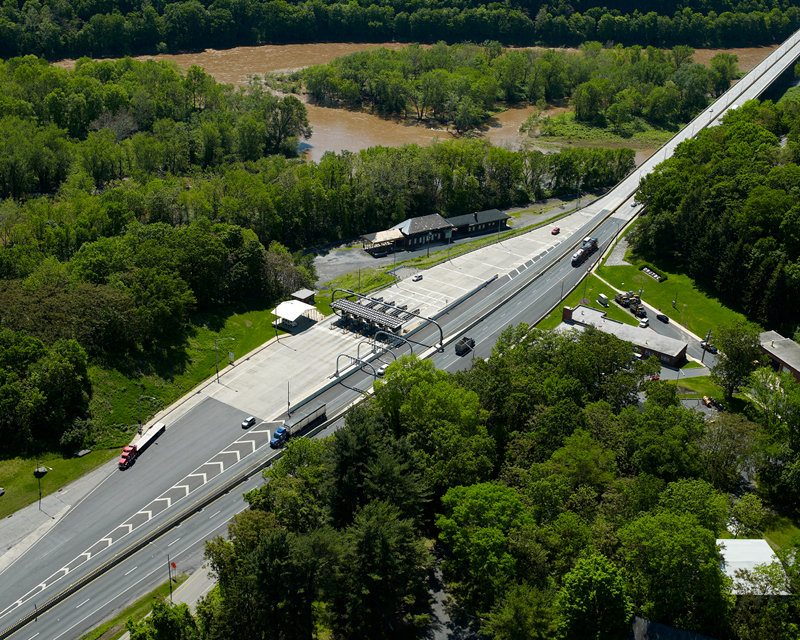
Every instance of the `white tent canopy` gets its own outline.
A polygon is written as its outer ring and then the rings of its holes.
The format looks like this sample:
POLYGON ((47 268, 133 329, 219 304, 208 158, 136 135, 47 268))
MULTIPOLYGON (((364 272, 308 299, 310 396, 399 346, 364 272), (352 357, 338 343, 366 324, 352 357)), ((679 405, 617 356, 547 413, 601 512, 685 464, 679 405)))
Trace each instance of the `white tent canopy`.
POLYGON ((294 322, 305 313, 310 310, 315 310, 315 307, 297 300, 293 300, 283 302, 272 312, 281 319, 290 322, 294 322))

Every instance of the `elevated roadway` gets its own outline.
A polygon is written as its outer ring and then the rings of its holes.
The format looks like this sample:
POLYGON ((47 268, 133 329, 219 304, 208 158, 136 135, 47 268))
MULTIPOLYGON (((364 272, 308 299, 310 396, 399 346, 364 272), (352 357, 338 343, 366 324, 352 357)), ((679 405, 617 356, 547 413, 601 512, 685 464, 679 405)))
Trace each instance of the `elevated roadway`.
MULTIPOLYGON (((218 391, 187 403, 188 408, 127 472, 112 472, 85 498, 77 504, 44 537, 0 573, 0 630, 37 611, 39 606, 124 549, 133 549, 182 509, 188 514, 178 527, 169 529, 155 543, 173 550, 181 569, 199 569, 203 540, 223 532, 228 518, 243 507, 241 492, 261 482, 258 473, 199 511, 190 507, 207 495, 214 495, 228 478, 245 468, 258 468, 277 455, 264 443, 269 429, 262 426, 262 434, 233 433, 231 428, 251 411, 235 398, 240 391, 261 392, 264 402, 260 420, 286 418, 280 407, 284 377, 260 377, 255 364, 245 377, 241 371, 223 379, 218 391), (203 479, 196 487, 189 476, 203 479)), ((455 288, 467 293, 481 283, 479 274, 493 271, 499 276, 455 306, 452 298, 437 301, 448 347, 441 352, 434 348, 439 336, 431 325, 419 329, 409 338, 441 368, 452 371, 468 366, 472 357, 487 357, 500 331, 522 321, 534 324, 577 284, 625 224, 639 211, 634 199, 640 180, 672 153, 678 144, 704 127, 717 124, 726 111, 760 94, 800 57, 800 31, 783 44, 603 198, 596 200, 561 226, 567 234, 547 245, 547 237, 525 234, 427 271, 421 283, 400 282, 395 292, 434 298, 439 288, 463 278, 455 288), (579 268, 571 267, 570 256, 579 239, 591 233, 599 239, 601 250, 579 268), (450 344, 466 332, 477 341, 475 351, 467 357, 456 357, 450 344)), ((165 564, 163 556, 148 544, 102 575, 6 637, 76 639, 109 614, 164 579, 157 568, 165 564)), ((373 376, 353 367, 346 376, 332 380, 333 363, 328 354, 303 370, 307 389, 319 389, 313 402, 326 402, 330 416, 350 405, 372 385, 373 376)), ((287 355, 286 378, 291 375, 291 362, 309 338, 300 335, 284 341, 287 355)), ((357 339, 332 330, 329 335, 354 349, 357 339)), ((402 345, 394 351, 398 356, 408 349, 402 345)))

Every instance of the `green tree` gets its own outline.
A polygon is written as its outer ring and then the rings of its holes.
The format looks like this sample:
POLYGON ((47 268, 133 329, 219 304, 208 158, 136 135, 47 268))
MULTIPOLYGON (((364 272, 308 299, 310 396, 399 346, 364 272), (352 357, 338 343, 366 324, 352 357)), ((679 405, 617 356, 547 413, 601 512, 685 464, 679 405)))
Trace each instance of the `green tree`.
POLYGON ((712 379, 723 388, 726 399, 730 400, 733 395, 744 383, 757 366, 756 362, 761 356, 760 348, 759 331, 757 326, 745 321, 737 320, 731 324, 717 328, 716 343, 720 352, 717 357, 717 362, 711 369, 712 379))
POLYGON ((198 640, 200 636, 196 623, 187 605, 183 603, 175 605, 161 598, 154 601, 152 610, 149 616, 137 622, 130 618, 125 624, 132 640, 198 640))
POLYGON ((627 592, 631 597, 637 614, 655 621, 706 634, 715 634, 723 631, 730 607, 727 582, 720 569, 720 557, 713 532, 699 525, 693 515, 664 512, 654 515, 646 514, 619 531, 620 546, 619 557, 626 578, 627 592))
POLYGON ((530 518, 519 494, 515 489, 496 483, 484 483, 468 486, 451 487, 442 498, 443 515, 439 516, 436 522, 440 540, 452 550, 452 557, 446 561, 445 568, 454 581, 458 583, 458 590, 463 593, 464 599, 479 611, 489 611, 506 582, 514 576, 516 569, 514 557, 508 551, 508 537, 517 529, 529 522, 530 518))
POLYGON ((632 604, 625 591, 624 579, 618 568, 604 556, 596 554, 588 558, 579 560, 575 566, 564 578, 562 587, 556 599, 556 605, 559 615, 559 636, 565 640, 582 640, 588 638, 594 638, 598 640, 611 640, 623 637, 629 632, 632 613, 632 604))
POLYGON ((731 510, 731 522, 735 537, 744 536, 750 537, 761 535, 765 521, 768 515, 768 511, 764 506, 760 498, 754 494, 748 493, 735 501, 731 510))
POLYGON ((402 519, 398 510, 390 504, 372 501, 357 513, 344 538, 344 549, 338 569, 339 581, 334 593, 332 607, 335 632, 349 638, 381 638, 387 635, 387 620, 417 597, 425 594, 425 577, 430 560, 423 541, 419 538, 411 521, 402 519))
POLYGON ((677 514, 689 514, 695 517, 697 522, 718 536, 725 530, 729 508, 727 496, 719 493, 707 482, 697 479, 682 479, 668 484, 659 500, 659 508, 677 514))
POLYGON ((554 635, 556 625, 552 593, 535 588, 523 583, 512 587, 504 594, 495 607, 486 617, 486 622, 483 628, 491 636, 497 640, 550 640, 554 635))

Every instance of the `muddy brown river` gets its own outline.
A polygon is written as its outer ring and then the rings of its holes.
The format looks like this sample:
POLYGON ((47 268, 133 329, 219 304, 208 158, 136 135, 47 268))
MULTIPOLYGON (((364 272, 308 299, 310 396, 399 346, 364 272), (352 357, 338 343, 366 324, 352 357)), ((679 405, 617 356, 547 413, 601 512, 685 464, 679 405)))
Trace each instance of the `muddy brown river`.
MULTIPOLYGON (((427 145, 434 141, 452 138, 452 134, 443 127, 432 127, 409 118, 387 117, 361 110, 323 107, 307 102, 307 108, 314 135, 302 144, 308 159, 319 160, 326 151, 358 150, 378 145, 395 146, 411 143, 427 145)), ((323 64, 343 55, 376 47, 399 49, 406 45, 399 43, 365 44, 361 43, 313 43, 297 45, 242 47, 225 50, 209 49, 199 53, 169 54, 137 57, 138 60, 157 59, 173 61, 184 71, 194 64, 200 66, 219 82, 241 85, 246 83, 248 76, 292 70, 316 64, 323 64)), ((518 128, 535 109, 532 105, 510 108, 491 119, 479 134, 496 145, 517 149, 525 138, 518 133, 518 128)), ((713 49, 697 49, 694 55, 695 62, 707 64, 716 53, 723 52, 737 54, 741 71, 749 71, 777 47, 758 47, 725 50, 713 49)), ((652 154, 654 149, 636 149, 637 166, 652 154)), ((74 66, 74 60, 65 60, 54 64, 67 68, 74 66)), ((564 109, 552 109, 549 113, 556 113, 564 109)))

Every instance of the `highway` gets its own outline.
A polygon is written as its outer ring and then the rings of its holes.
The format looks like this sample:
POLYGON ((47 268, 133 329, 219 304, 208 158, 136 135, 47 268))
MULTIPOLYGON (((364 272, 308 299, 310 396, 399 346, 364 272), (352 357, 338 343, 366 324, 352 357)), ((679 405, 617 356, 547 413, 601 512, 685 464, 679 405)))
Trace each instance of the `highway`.
MULTIPOLYGON (((170 555, 181 570, 199 570, 203 541, 224 532, 228 518, 245 507, 240 494, 261 482, 259 473, 200 511, 192 506, 244 468, 256 468, 276 455, 266 444, 270 433, 264 426, 234 432, 247 413, 209 397, 173 423, 129 471, 112 473, 16 562, 0 573, 0 629, 4 629, 124 549, 130 549, 180 511, 188 517, 154 541, 161 549, 172 549, 170 555)), ((500 277, 438 319, 450 341, 446 350, 430 354, 437 367, 453 371, 469 366, 472 357, 487 357, 500 331, 519 322, 535 323, 580 281, 638 207, 630 205, 642 176, 649 172, 684 139, 717 122, 723 113, 744 99, 757 96, 800 56, 799 31, 671 140, 666 146, 605 196, 587 207, 593 214, 570 236, 574 239, 528 267, 500 277), (570 266, 571 247, 591 231, 599 240, 601 249, 579 268, 570 266), (466 357, 455 356, 451 341, 465 333, 477 340, 474 352, 466 357)), ((30 640, 35 637, 67 640, 79 637, 107 616, 164 580, 166 558, 151 544, 138 551, 10 636, 30 640)), ((373 375, 356 369, 311 402, 326 402, 330 416, 350 404, 372 385, 373 375)), ((439 332, 431 324, 412 335, 416 354, 436 344, 439 332)), ((651 319, 652 330, 675 336, 681 331, 673 325, 663 325, 651 319)), ((690 353, 699 359, 699 345, 691 344, 690 353)), ((258 421, 280 419, 284 416, 258 416, 258 421)), ((398 356, 408 350, 400 346, 393 351, 398 356)), ((387 364, 394 359, 386 354, 382 359, 387 364)))

